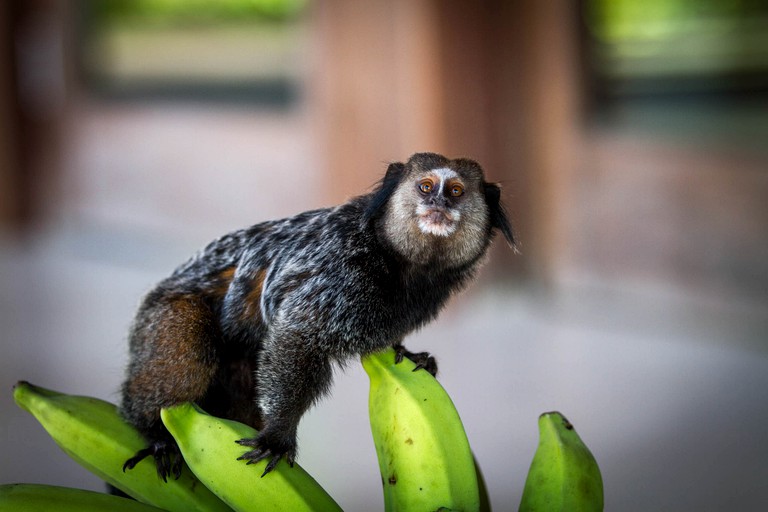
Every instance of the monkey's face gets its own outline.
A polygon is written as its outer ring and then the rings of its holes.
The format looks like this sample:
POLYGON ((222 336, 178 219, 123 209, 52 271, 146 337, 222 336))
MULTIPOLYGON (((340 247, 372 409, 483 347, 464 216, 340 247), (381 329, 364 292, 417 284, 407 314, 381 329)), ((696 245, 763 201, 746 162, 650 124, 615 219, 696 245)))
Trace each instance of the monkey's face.
POLYGON ((459 174, 454 170, 447 167, 441 167, 417 176, 415 183, 418 199, 414 213, 419 228, 424 234, 446 237, 452 235, 456 230, 461 220, 462 212, 460 206, 465 198, 466 185, 459 174))
POLYGON ((483 191, 484 182, 482 168, 473 161, 464 159, 450 160, 439 155, 423 153, 414 155, 405 165, 402 177, 391 199, 387 229, 389 236, 404 253, 419 254, 418 259, 423 259, 430 253, 429 259, 447 257, 453 260, 471 256, 487 244, 489 214, 483 191))

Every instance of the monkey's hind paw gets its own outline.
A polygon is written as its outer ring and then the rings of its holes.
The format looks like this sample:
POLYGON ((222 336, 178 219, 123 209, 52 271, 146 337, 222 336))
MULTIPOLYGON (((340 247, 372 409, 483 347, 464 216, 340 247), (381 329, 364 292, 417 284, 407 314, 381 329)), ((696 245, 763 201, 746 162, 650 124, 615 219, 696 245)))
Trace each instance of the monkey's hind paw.
POLYGON ((430 373, 432 376, 436 376, 438 370, 436 360, 430 353, 426 352, 413 353, 409 351, 401 344, 397 344, 392 347, 395 349, 395 363, 399 364, 403 359, 405 357, 414 362, 416 366, 413 371, 423 369, 430 373))
POLYGON ((181 476, 182 466, 182 457, 178 447, 174 441, 166 440, 158 440, 153 442, 147 447, 138 451, 135 455, 126 461, 123 466, 123 472, 129 469, 133 469, 140 461, 149 456, 153 456, 156 466, 158 475, 165 483, 171 474, 176 480, 181 476))
POLYGON ((290 466, 293 467, 295 458, 295 446, 291 446, 287 443, 279 443, 269 442, 263 434, 255 438, 240 439, 235 442, 241 445, 255 448, 241 455, 237 460, 247 460, 246 464, 254 464, 269 457, 270 459, 261 476, 263 477, 275 468, 279 461, 284 457, 290 466))

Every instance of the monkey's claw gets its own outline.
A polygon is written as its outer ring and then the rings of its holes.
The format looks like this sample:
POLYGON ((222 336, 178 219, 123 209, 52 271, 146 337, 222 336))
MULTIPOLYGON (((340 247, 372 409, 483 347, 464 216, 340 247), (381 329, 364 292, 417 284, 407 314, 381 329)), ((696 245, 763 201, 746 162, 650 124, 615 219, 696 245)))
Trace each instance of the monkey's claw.
POLYGON ((178 480, 181 475, 182 467, 182 457, 178 447, 174 441, 159 440, 153 442, 147 447, 138 451, 135 455, 126 461, 123 466, 123 472, 134 468, 140 461, 149 456, 153 457, 156 465, 158 476, 166 483, 168 476, 172 476, 178 480))
POLYGON ((427 352, 413 353, 409 351, 401 344, 397 344, 392 347, 395 349, 395 363, 399 364, 403 359, 405 357, 414 362, 416 366, 413 371, 423 369, 430 373, 432 376, 436 376, 438 370, 437 366, 436 359, 427 352))
POLYGON ((255 448, 240 456, 237 460, 245 460, 247 464, 255 464, 267 458, 270 458, 261 476, 263 477, 268 473, 273 470, 284 456, 289 465, 293 468, 295 457, 295 447, 291 447, 274 443, 269 443, 264 435, 260 435, 259 437, 242 439, 235 441, 241 445, 255 448))

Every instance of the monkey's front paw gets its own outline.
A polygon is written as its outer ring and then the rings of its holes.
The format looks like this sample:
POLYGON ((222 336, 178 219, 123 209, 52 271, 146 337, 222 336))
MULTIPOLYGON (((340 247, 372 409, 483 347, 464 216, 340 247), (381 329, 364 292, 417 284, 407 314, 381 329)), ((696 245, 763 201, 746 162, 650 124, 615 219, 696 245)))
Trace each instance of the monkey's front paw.
POLYGON ((413 353, 409 351, 401 344, 397 344, 392 347, 395 349, 395 364, 402 362, 404 356, 414 362, 416 366, 413 371, 423 369, 429 372, 432 376, 436 376, 438 370, 437 367, 436 359, 427 352, 413 353))
POLYGON ((133 469, 140 461, 149 456, 153 456, 156 466, 158 475, 165 483, 171 474, 177 479, 181 476, 182 466, 182 457, 177 444, 171 440, 156 440, 147 447, 138 451, 135 455, 126 461, 123 466, 123 472, 129 469, 133 469))
POLYGON ((295 443, 283 440, 277 440, 272 438, 264 433, 257 436, 259 437, 242 439, 235 441, 240 445, 254 448, 237 458, 240 460, 246 460, 248 464, 253 464, 270 457, 270 459, 263 472, 262 477, 274 469, 282 457, 285 457, 290 466, 293 467, 296 451, 295 443))

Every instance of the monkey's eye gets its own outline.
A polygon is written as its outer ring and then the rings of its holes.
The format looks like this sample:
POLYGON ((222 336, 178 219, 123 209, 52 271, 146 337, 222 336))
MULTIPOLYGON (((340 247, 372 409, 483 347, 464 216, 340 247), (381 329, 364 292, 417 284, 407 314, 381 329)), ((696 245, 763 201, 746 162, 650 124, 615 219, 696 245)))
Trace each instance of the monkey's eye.
POLYGON ((425 194, 429 194, 433 189, 433 185, 432 181, 428 180, 424 180, 420 182, 418 186, 420 191, 425 194))
POLYGON ((452 197, 458 197, 464 194, 464 187, 458 184, 453 184, 450 189, 450 193, 452 197))

